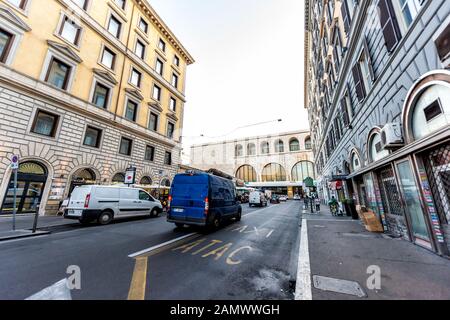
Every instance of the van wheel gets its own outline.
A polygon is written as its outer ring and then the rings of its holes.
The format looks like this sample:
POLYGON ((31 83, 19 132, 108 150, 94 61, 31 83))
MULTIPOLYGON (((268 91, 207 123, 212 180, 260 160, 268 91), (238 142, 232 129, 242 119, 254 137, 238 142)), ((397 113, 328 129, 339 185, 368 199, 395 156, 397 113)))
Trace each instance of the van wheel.
POLYGON ((220 216, 216 216, 213 221, 213 224, 212 225, 214 229, 216 229, 220 228, 221 224, 221 220, 220 216))
POLYGON ((160 212, 156 208, 152 210, 150 214, 151 217, 158 217, 160 212))
POLYGON ((243 212, 239 211, 236 217, 236 221, 238 222, 241 221, 242 217, 242 213, 243 212))
POLYGON ((97 222, 101 225, 105 225, 110 224, 113 218, 113 214, 109 211, 103 211, 99 217, 98 216, 97 222))

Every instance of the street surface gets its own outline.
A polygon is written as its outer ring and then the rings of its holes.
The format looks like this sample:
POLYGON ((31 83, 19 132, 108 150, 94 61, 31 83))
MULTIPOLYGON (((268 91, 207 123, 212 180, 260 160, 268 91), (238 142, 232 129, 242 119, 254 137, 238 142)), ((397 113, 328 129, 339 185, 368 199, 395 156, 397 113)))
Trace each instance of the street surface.
POLYGON ((248 204, 244 205, 242 222, 231 222, 218 231, 207 233, 191 228, 178 229, 172 224, 166 222, 165 216, 157 218, 136 218, 119 221, 107 226, 95 226, 83 227, 75 223, 70 223, 45 229, 53 231, 51 235, 0 243, 0 299, 24 299, 70 276, 66 273, 68 266, 79 266, 81 271, 81 289, 71 291, 72 299, 267 299, 294 299, 289 287, 291 268, 291 258, 295 260, 295 243, 298 235, 301 203, 292 201, 264 208, 249 208, 248 204), (162 244, 164 248, 155 254, 144 251, 162 244), (187 235, 184 240, 166 248, 164 244, 187 235), (129 256, 140 252, 145 252, 136 256, 129 256))

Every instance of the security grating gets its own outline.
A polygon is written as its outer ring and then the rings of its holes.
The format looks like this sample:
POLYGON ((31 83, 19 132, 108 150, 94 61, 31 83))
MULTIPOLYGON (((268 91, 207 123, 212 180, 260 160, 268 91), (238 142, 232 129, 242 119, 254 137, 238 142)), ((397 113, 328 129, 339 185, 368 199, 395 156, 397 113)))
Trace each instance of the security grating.
POLYGON ((436 206, 441 218, 448 223, 450 216, 450 142, 430 152, 425 159, 425 165, 428 177, 429 177, 431 190, 436 202, 436 206))
POLYGON ((400 196, 396 182, 393 168, 390 166, 384 169, 378 173, 378 179, 382 194, 381 198, 386 212, 393 215, 403 216, 402 204, 400 198, 400 196))

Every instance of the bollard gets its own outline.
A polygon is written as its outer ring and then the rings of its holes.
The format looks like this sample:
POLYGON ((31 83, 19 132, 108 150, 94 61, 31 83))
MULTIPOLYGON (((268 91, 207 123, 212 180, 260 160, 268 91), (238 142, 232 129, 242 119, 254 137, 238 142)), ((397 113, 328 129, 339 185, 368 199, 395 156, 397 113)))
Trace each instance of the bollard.
POLYGON ((36 208, 36 212, 34 220, 32 232, 35 233, 36 233, 37 227, 38 218, 39 214, 40 205, 37 205, 36 208))

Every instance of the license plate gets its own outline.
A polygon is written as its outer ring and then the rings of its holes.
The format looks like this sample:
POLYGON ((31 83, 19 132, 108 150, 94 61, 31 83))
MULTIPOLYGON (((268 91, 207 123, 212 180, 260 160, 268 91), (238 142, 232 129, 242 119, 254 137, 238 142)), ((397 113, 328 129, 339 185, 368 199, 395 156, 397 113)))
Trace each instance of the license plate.
POLYGON ((82 215, 82 210, 77 210, 69 209, 68 211, 68 215, 71 216, 81 217, 82 215))
POLYGON ((180 213, 184 212, 184 209, 180 208, 174 208, 173 211, 177 213, 180 213))

